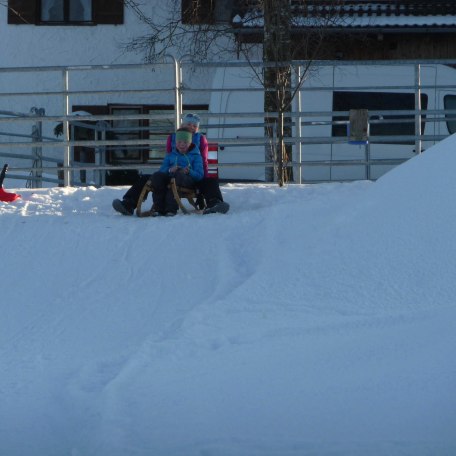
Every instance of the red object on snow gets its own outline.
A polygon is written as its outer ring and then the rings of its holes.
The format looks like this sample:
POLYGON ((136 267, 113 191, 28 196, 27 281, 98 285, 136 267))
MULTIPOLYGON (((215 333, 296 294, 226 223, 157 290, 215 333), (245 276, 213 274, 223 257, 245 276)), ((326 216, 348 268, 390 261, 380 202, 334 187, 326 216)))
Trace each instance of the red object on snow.
POLYGON ((0 174, 0 201, 9 202, 15 201, 17 199, 21 197, 21 195, 4 191, 3 186, 3 182, 8 168, 8 164, 5 164, 0 174))
POLYGON ((218 153, 219 147, 217 143, 208 143, 208 177, 213 178, 217 178, 219 177, 218 172, 218 153))
POLYGON ((7 192, 2 189, 4 188, 0 188, 0 201, 7 202, 11 202, 21 197, 21 195, 14 193, 7 192))

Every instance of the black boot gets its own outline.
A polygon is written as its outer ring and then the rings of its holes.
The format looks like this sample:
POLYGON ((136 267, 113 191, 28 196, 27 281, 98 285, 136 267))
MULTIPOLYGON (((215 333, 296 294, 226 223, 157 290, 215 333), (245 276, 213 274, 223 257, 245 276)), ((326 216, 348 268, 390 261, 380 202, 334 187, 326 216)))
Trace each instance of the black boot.
POLYGON ((203 214, 221 213, 223 214, 227 213, 230 207, 228 203, 225 202, 218 199, 216 200, 212 200, 208 202, 208 206, 203 212, 203 214))
POLYGON ((134 204, 129 200, 128 199, 118 200, 120 199, 117 199, 113 200, 112 205, 115 210, 123 215, 125 215, 129 216, 133 215, 135 208, 134 204))

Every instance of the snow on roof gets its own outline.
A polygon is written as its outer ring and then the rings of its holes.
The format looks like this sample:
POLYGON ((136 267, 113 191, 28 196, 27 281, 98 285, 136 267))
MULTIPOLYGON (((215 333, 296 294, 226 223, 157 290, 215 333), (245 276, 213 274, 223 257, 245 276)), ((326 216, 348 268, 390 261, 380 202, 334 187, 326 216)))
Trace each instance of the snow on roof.
MULTIPOLYGON (((295 13, 293 25, 297 27, 347 27, 351 28, 360 27, 373 28, 380 27, 384 28, 403 27, 456 27, 456 2, 445 2, 439 1, 435 2, 409 1, 400 2, 380 1, 376 2, 366 1, 353 1, 345 2, 339 6, 326 5, 321 2, 310 2, 305 5, 291 3, 295 13)), ((262 12, 258 9, 251 9, 242 16, 236 15, 232 22, 238 27, 242 26, 248 28, 262 27, 264 23, 262 12)))

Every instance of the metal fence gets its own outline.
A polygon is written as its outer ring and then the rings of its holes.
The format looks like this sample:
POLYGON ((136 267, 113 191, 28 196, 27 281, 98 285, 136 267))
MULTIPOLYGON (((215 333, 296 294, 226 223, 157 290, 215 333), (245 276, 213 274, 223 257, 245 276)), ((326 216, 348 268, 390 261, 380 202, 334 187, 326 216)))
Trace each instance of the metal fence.
MULTIPOLYGON (((268 159, 269 151, 275 147, 274 138, 265 137, 264 128, 267 123, 274 125, 274 113, 265 114, 263 105, 264 89, 253 77, 252 65, 261 71, 263 63, 232 62, 194 64, 169 57, 166 62, 157 64, 26 68, 0 68, 0 160, 10 164, 8 178, 24 181, 26 186, 39 187, 46 185, 107 185, 106 175, 118 171, 150 172, 158 168, 166 134, 178 125, 186 106, 197 107, 203 119, 201 128, 218 147, 218 164, 222 180, 264 180, 266 168, 274 166, 268 159), (93 108, 93 112, 73 110, 80 106, 93 108), (79 139, 77 131, 86 133, 79 139)), ((373 179, 451 134, 456 116, 456 78, 455 61, 436 61, 360 62, 315 62, 303 86, 297 92, 287 120, 293 134, 285 139, 290 151, 289 165, 294 183, 373 179), (352 108, 367 110, 368 134, 362 141, 350 141, 348 130, 352 108), (391 73, 405 74, 391 83, 375 83, 374 73, 367 68, 379 68, 391 73), (367 94, 380 99, 370 106, 349 106, 349 98, 367 98, 367 94), (393 100, 405 97, 393 110, 382 104, 390 93, 393 100), (349 78, 349 72, 360 73, 355 77, 349 78), (364 71, 364 78, 357 77, 364 71)), ((294 85, 298 83, 301 69, 306 62, 293 62, 294 85)))

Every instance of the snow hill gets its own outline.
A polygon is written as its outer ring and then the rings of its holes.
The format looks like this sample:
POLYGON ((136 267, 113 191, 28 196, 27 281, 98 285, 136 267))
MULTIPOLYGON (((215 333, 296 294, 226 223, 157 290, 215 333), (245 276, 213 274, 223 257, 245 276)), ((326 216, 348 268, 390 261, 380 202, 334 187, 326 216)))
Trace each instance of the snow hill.
POLYGON ((7 176, 4 188, 21 193, 23 198, 12 203, 0 203, 0 228, 3 237, 0 282, 0 456, 298 456, 456 455, 456 425, 456 203, 456 137, 449 138, 372 183, 304 185, 226 185, 222 193, 231 206, 229 214, 150 219, 120 216, 111 209, 111 200, 122 196, 126 188, 55 188, 39 190, 11 189, 7 176))

